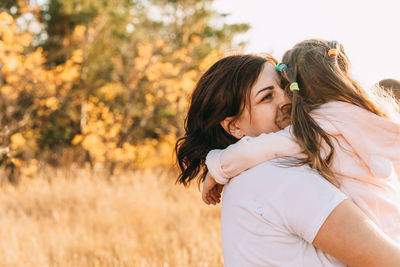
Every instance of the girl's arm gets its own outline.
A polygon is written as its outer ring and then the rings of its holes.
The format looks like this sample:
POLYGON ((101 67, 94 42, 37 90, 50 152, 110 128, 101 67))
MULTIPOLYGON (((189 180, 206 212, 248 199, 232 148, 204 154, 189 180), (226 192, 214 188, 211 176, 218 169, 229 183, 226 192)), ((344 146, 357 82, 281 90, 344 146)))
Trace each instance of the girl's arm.
POLYGON ((282 130, 274 133, 262 134, 256 137, 251 137, 245 136, 236 143, 229 146, 223 150, 213 150, 208 153, 206 160, 206 164, 209 172, 216 181, 221 184, 226 184, 230 178, 234 177, 246 170, 265 161, 275 158, 286 156, 293 156, 301 153, 300 147, 294 140, 290 132, 290 126, 282 130))
POLYGON ((384 266, 391 267, 400 266, 400 246, 387 236, 371 221, 367 217, 351 200, 344 200, 329 215, 319 230, 313 242, 314 246, 333 256, 339 260, 350 266, 384 266))

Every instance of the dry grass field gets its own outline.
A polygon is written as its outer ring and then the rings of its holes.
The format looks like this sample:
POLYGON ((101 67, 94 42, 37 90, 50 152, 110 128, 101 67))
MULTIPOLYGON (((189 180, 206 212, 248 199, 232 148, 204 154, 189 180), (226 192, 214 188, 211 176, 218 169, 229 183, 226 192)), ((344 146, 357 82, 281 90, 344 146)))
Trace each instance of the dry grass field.
POLYGON ((220 235, 220 207, 203 204, 196 184, 190 190, 174 184, 175 175, 168 171, 156 170, 121 174, 107 181, 99 171, 92 173, 86 170, 78 169, 63 170, 46 168, 41 170, 35 179, 23 178, 18 186, 13 186, 3 182, 0 189, 0 266, 163 266, 210 266, 214 267, 223 265, 220 235))

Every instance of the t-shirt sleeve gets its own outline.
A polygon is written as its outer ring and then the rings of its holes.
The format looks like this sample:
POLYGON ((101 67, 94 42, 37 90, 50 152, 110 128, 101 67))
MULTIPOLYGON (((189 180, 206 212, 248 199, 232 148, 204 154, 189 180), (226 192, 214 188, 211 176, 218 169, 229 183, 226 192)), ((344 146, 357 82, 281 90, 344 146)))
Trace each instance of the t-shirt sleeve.
POLYGON ((290 186, 287 187, 285 193, 286 197, 284 201, 281 201, 281 213, 284 223, 291 233, 295 234, 302 238, 311 244, 316 236, 319 230, 329 215, 341 202, 347 198, 341 191, 320 176, 310 172, 310 174, 300 177, 291 177, 290 186))

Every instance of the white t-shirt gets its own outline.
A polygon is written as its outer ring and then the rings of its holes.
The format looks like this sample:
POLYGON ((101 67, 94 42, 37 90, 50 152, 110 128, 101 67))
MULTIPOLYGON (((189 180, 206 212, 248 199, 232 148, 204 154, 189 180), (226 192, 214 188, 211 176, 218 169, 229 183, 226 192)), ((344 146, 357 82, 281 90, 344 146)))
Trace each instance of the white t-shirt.
POLYGON ((225 267, 268 266, 308 267, 319 266, 346 266, 313 246, 312 242, 325 220, 337 205, 347 198, 344 194, 324 179, 317 173, 306 166, 285 168, 280 166, 274 161, 270 161, 261 164, 240 174, 229 182, 224 189, 221 217, 222 241, 225 267))

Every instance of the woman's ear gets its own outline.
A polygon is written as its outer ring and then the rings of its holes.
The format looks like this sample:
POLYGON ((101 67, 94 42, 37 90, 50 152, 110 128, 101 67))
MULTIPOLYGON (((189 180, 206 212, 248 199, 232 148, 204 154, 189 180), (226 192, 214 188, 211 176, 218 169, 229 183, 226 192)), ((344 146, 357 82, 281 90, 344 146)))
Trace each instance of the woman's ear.
POLYGON ((235 121, 233 117, 227 117, 220 123, 221 125, 227 133, 238 139, 241 139, 244 135, 243 131, 240 128, 236 120, 235 121))

